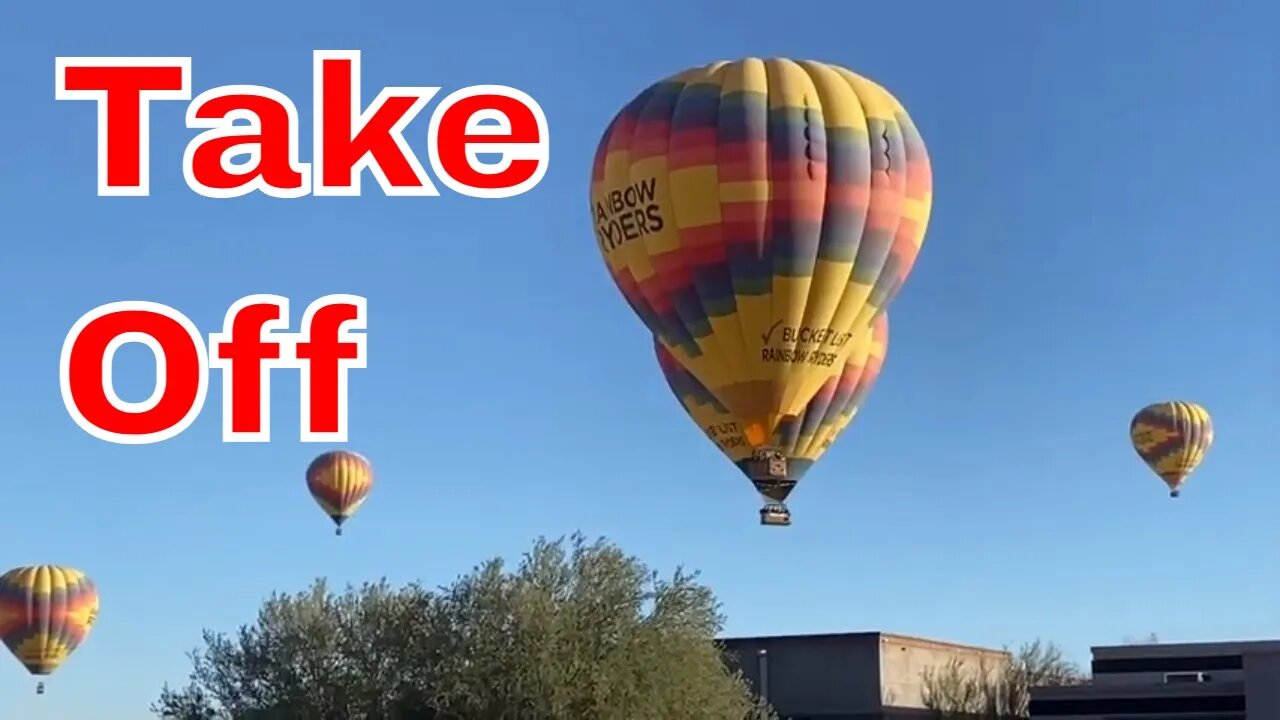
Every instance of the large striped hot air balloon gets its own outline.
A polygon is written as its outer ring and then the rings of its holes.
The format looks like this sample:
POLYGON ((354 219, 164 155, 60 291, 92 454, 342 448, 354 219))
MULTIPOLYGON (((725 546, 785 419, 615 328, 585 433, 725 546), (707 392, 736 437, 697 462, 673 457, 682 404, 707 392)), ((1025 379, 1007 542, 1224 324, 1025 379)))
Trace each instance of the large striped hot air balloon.
MULTIPOLYGON (((33 676, 47 676, 57 670, 85 639, 98 616, 99 596, 94 584, 83 572, 69 567, 38 565, 13 569, 0 576, 0 640, 33 676)), ((45 684, 39 681, 36 692, 43 693, 45 684)))
POLYGON ((1210 414, 1201 406, 1192 402, 1170 401, 1149 405, 1138 412, 1131 421, 1130 430, 1131 441, 1139 456, 1168 486, 1171 497, 1178 497, 1187 477, 1199 466, 1213 441, 1214 433, 1210 414))
POLYGON ((365 501, 373 485, 373 472, 369 461, 361 455, 350 451, 336 450, 321 454, 312 461, 306 472, 307 486, 313 498, 336 525, 335 534, 341 535, 344 522, 354 514, 365 501))
POLYGON ((765 503, 760 512, 761 523, 767 525, 790 525, 790 514, 784 503, 797 483, 856 416, 879 376, 888 347, 888 314, 882 312, 869 328, 864 329, 851 340, 852 350, 840 373, 831 373, 799 415, 779 425, 771 442, 788 462, 783 477, 766 478, 752 471, 753 452, 742 431, 742 422, 720 402, 657 341, 655 347, 664 377, 685 410, 722 452, 752 480, 765 503))
MULTIPOLYGON (((650 86, 628 103, 612 121, 599 144, 593 167, 590 205, 599 246, 616 286, 650 331, 740 422, 749 449, 761 459, 778 455, 770 445, 781 426, 799 416, 833 370, 844 365, 853 347, 851 339, 888 306, 908 276, 924 238, 932 202, 932 173, 924 142, 901 103, 881 86, 844 68, 808 61, 747 59, 691 69, 650 86)), ((775 480, 778 463, 760 463, 756 466, 775 480)))

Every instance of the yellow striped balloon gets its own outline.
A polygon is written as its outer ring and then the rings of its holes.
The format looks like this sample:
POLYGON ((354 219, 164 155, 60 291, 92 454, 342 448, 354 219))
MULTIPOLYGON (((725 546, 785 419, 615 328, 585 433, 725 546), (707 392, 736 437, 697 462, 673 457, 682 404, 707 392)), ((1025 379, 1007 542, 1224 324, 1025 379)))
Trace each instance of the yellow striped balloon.
POLYGON ((1141 459, 1167 484, 1171 497, 1178 497, 1182 486, 1190 474, 1199 466, 1213 441, 1214 432, 1210 415, 1205 408, 1195 403, 1180 401, 1169 401, 1149 405, 1138 412, 1131 421, 1130 434, 1133 445, 1141 459))
POLYGON ((317 503, 336 525, 335 534, 342 535, 342 524, 359 509, 366 499, 373 485, 374 478, 372 468, 368 460, 358 453, 342 450, 337 450, 324 453, 315 458, 306 470, 306 479, 309 491, 317 503))
MULTIPOLYGON (((47 676, 57 670, 85 639, 98 616, 99 596, 94 584, 83 572, 69 567, 46 565, 18 567, 0 576, 0 640, 33 676, 47 676)), ((37 692, 43 692, 45 686, 42 682, 37 685, 37 692)))
POLYGON ((881 85, 843 68, 814 61, 750 58, 689 69, 645 88, 615 116, 600 141, 594 161, 590 199, 595 236, 611 277, 632 310, 678 361, 744 424, 742 433, 759 458, 778 454, 770 444, 779 427, 798 418, 832 372, 844 366, 853 348, 852 337, 888 307, 907 280, 925 236, 932 205, 932 171, 923 139, 902 104, 881 85))

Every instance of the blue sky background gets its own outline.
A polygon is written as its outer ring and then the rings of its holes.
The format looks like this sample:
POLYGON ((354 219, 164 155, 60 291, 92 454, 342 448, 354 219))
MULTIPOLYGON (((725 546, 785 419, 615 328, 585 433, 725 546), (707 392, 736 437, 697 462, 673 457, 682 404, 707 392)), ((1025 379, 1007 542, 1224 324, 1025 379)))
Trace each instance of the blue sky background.
MULTIPOLYGON (((100 624, 39 700, 17 662, 0 661, 0 716, 33 719, 140 720, 164 681, 182 681, 202 627, 233 630, 272 589, 300 589, 312 579, 446 582, 489 555, 517 556, 537 534, 603 533, 664 571, 685 563, 718 589, 734 635, 882 629, 987 645, 1050 638, 1085 660, 1088 646, 1155 632, 1167 641, 1280 636, 1276 466, 1278 322, 1276 215, 1277 7, 1258 2, 872 4, 824 1, 790 17, 766 2, 492 3, 305 3, 306 12, 253 2, 215 16, 204 6, 64 2, 10 7, 0 37, 0 86, 8 92, 0 142, 0 292, 10 313, 0 406, 5 461, 0 566, 62 562, 89 571, 104 597, 100 624), (792 497, 796 525, 784 532, 759 528, 752 489, 682 414, 655 368, 646 334, 608 279, 591 233, 587 197, 591 152, 609 117, 643 85, 689 65, 750 55, 810 57, 846 65, 883 82, 909 107, 935 163, 936 206, 925 247, 893 315, 888 366, 863 415, 792 497), (512 84, 539 100, 550 119, 552 163, 540 187, 514 200, 384 198, 367 173, 363 198, 205 200, 181 180, 185 102, 154 103, 151 198, 97 198, 93 105, 53 100, 55 55, 193 55, 194 92, 229 83, 267 84, 291 95, 310 119, 312 49, 363 49, 365 102, 384 85, 512 84), (272 444, 221 444, 217 376, 202 418, 179 438, 154 446, 111 446, 78 430, 60 401, 56 363, 65 332, 84 311, 115 299, 167 302, 211 333, 232 300, 258 291, 291 297, 294 320, 314 297, 344 291, 370 298, 369 369, 352 374, 352 446, 373 458, 380 484, 341 542, 305 492, 301 470, 322 447, 297 443, 297 379, 277 374, 272 444), (1203 402, 1216 418, 1218 442, 1177 503, 1132 453, 1126 423, 1140 405, 1171 396, 1203 402)), ((126 399, 150 394, 150 354, 131 347, 117 364, 126 399)), ((412 145, 425 158, 426 113, 409 129, 412 145)))

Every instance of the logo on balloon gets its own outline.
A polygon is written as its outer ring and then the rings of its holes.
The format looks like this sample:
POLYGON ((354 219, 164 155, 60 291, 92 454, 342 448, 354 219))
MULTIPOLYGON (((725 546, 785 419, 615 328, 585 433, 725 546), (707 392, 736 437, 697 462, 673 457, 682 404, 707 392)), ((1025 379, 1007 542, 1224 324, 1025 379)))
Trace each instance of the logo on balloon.
POLYGON ((607 190, 594 207, 597 234, 602 250, 612 251, 627 243, 662 231, 666 225, 661 208, 656 199, 657 178, 650 178, 637 181, 621 189, 607 190))

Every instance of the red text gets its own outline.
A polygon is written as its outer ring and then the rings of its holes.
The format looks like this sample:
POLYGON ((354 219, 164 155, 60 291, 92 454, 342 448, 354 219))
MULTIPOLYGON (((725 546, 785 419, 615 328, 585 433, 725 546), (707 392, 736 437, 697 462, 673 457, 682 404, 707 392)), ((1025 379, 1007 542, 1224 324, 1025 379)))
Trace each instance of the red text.
POLYGON ((303 313, 300 332, 289 334, 289 299, 277 295, 259 294, 239 299, 228 309, 221 332, 210 334, 207 351, 199 330, 183 313, 163 304, 138 301, 115 302, 97 308, 82 316, 68 333, 61 353, 60 380, 64 403, 73 420, 90 435, 106 441, 123 444, 143 444, 159 442, 179 435, 197 418, 205 402, 210 367, 222 371, 222 435, 225 442, 266 442, 270 440, 270 371, 281 367, 300 371, 301 438, 303 442, 346 442, 348 437, 348 370, 366 367, 366 335, 352 331, 367 329, 367 302, 362 296, 330 294, 315 301, 303 313), (129 342, 147 346, 156 358, 156 380, 151 397, 139 402, 126 402, 115 393, 113 382, 113 357, 118 349, 129 342))
MULTIPOLYGON (((204 91, 188 104, 186 126, 204 130, 189 142, 183 156, 184 177, 191 190, 210 198, 235 198, 256 191, 277 198, 360 195, 363 172, 368 169, 387 196, 439 196, 439 192, 403 132, 442 88, 438 87, 388 87, 381 90, 369 106, 361 108, 360 51, 317 50, 313 59, 313 142, 311 163, 300 161, 299 110, 288 96, 271 88, 254 85, 227 85, 204 91)), ((550 156, 546 115, 533 98, 518 89, 497 85, 475 85, 445 95, 431 114, 426 135, 427 158, 438 180, 452 191, 477 198, 506 198, 529 191, 544 177, 550 156), (499 155, 496 162, 481 162, 480 155, 499 155)), ((98 195, 150 195, 150 101, 155 100, 191 100, 191 57, 60 57, 56 59, 56 99, 93 101, 98 105, 98 195)))

